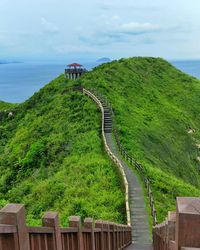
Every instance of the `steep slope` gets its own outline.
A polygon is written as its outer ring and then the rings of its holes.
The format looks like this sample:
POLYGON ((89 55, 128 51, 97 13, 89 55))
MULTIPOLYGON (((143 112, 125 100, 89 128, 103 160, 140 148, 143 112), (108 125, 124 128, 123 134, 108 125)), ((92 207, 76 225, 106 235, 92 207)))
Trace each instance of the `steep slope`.
POLYGON ((143 164, 152 183, 154 195, 156 200, 156 207, 158 211, 158 219, 162 221, 168 210, 174 209, 175 199, 176 196, 199 196, 200 179, 199 170, 200 170, 198 158, 200 154, 198 147, 200 143, 200 134, 199 129, 200 119, 199 115, 200 111, 200 81, 183 73, 164 60, 152 58, 134 58, 130 59, 123 59, 102 65, 87 74, 78 81, 71 83, 81 85, 87 88, 95 88, 101 93, 107 97, 113 108, 115 113, 115 124, 118 130, 121 140, 127 151, 143 164))
POLYGON ((120 185, 120 180, 115 170, 115 166, 111 162, 104 151, 100 132, 101 120, 101 115, 97 108, 92 101, 80 93, 76 92, 67 91, 68 83, 65 77, 61 76, 42 89, 26 102, 10 109, 13 113, 13 117, 8 117, 8 110, 1 113, 0 122, 0 207, 9 202, 26 204, 28 211, 28 223, 37 225, 41 222, 38 219, 44 211, 51 210, 57 210, 61 215, 61 221, 64 226, 67 222, 67 217, 71 215, 80 215, 84 217, 90 216, 95 218, 114 221, 121 223, 125 221, 125 206, 124 195, 120 185))

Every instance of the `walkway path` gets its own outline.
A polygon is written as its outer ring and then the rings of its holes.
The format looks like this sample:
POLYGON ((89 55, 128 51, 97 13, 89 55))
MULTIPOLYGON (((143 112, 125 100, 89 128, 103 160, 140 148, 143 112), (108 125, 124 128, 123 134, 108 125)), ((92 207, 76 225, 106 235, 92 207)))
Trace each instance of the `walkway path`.
POLYGON ((106 105, 97 95, 97 97, 102 104, 104 111, 104 130, 108 146, 112 152, 119 160, 123 166, 129 185, 129 191, 130 207, 131 213, 132 235, 133 245, 128 248, 130 250, 148 250, 152 249, 152 243, 150 239, 150 231, 148 221, 148 217, 146 209, 146 205, 144 199, 144 195, 142 187, 140 183, 137 175, 131 170, 123 159, 119 152, 112 136, 112 118, 110 109, 106 105))

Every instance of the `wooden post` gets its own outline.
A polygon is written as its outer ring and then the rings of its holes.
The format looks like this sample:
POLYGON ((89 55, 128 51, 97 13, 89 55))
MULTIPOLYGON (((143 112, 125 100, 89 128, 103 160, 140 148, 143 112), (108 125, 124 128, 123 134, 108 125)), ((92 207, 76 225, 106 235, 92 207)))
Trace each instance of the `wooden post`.
POLYGON ((123 246, 124 250, 126 246, 126 229, 124 225, 123 226, 123 246))
POLYGON ((84 221, 84 228, 90 229, 91 231, 91 250, 95 250, 95 245, 94 230, 93 219, 91 218, 86 218, 84 221))
POLYGON ((128 242, 129 245, 132 244, 132 227, 130 226, 128 226, 129 234, 128 233, 129 237, 129 244, 128 242))
POLYGON ((119 232, 120 238, 120 248, 124 247, 123 246, 123 232, 122 225, 117 226, 119 227, 119 230, 120 234, 119 232))
POLYGON ((175 229, 176 217, 176 213, 174 212, 168 212, 168 226, 167 230, 168 230, 167 234, 168 240, 167 238, 168 243, 168 247, 170 242, 171 241, 175 241, 175 229))
POLYGON ((84 249, 83 246, 82 232, 81 227, 81 220, 80 216, 71 216, 69 219, 69 226, 75 228, 79 229, 78 230, 77 238, 78 242, 78 250, 82 250, 84 249))
POLYGON ((107 222, 103 225, 105 225, 105 229, 107 230, 107 238, 108 246, 108 250, 111 250, 111 243, 110 230, 110 226, 109 222, 107 222))
POLYGON ((116 224, 112 223, 110 225, 110 230, 112 233, 112 240, 111 238, 112 242, 112 250, 115 250, 116 248, 116 240, 115 229, 115 225, 116 224))
POLYGON ((103 221, 99 220, 95 222, 95 228, 101 229, 101 250, 107 250, 105 249, 104 248, 104 234, 103 229, 104 231, 103 226, 103 221))
POLYGON ((52 212, 46 212, 42 219, 42 222, 43 226, 48 227, 52 227, 54 230, 55 238, 56 250, 62 250, 62 246, 61 233, 59 223, 58 213, 52 212))
POLYGON ((116 223, 116 237, 117 249, 120 249, 120 236, 119 231, 119 227, 116 223))
POLYGON ((108 226, 107 222, 103 221, 102 223, 104 224, 102 225, 103 231, 103 239, 104 243, 102 244, 104 244, 104 248, 105 250, 109 249, 108 233, 108 226))
POLYGON ((129 227, 128 226, 124 226, 124 241, 125 249, 129 244, 129 227))
POLYGON ((196 248, 200 247, 200 198, 190 198, 185 197, 183 198, 177 198, 177 204, 176 225, 176 234, 175 238, 176 244, 176 248, 177 250, 181 250, 181 247, 189 246, 195 248, 196 246, 196 248))
POLYGON ((8 204, 7 206, 0 210, 0 224, 13 225, 17 227, 17 233, 19 250, 28 250, 30 249, 29 242, 29 236, 25 220, 25 209, 24 205, 16 204, 8 204))

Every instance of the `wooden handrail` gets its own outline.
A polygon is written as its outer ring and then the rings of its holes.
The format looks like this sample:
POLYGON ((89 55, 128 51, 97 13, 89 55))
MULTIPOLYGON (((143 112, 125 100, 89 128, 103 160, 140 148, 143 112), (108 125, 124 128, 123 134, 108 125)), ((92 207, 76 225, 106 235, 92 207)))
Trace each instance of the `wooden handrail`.
POLYGON ((114 250, 122 250, 129 246, 132 242, 131 234, 132 230, 130 226, 117 224, 105 221, 95 221, 91 218, 86 218, 82 224, 81 219, 79 216, 71 216, 69 219, 69 228, 61 228, 59 222, 59 218, 57 213, 49 212, 45 213, 42 219, 43 227, 30 227, 26 225, 25 214, 25 209, 24 205, 16 204, 8 204, 7 206, 0 210, 0 250, 28 250, 32 249, 43 250, 107 250, 105 249, 114 250))
POLYGON ((5 234, 16 233, 17 231, 17 230, 16 226, 12 225, 0 224, 0 234, 5 234))
MULTIPOLYGON (((139 163, 131 156, 128 153, 124 147, 121 143, 117 132, 116 128, 114 128, 113 131, 114 136, 118 147, 119 151, 124 158, 137 170, 140 175, 146 189, 147 189, 147 193, 149 200, 149 205, 151 209, 151 213, 153 220, 153 225, 155 226, 157 223, 157 219, 155 206, 153 200, 153 195, 151 191, 150 192, 151 188, 150 181, 146 176, 145 172, 145 168, 139 163)), ((115 120, 114 117, 114 112, 111 105, 108 101, 103 95, 98 93, 95 89, 93 89, 90 91, 86 90, 95 97, 98 101, 101 105, 101 103, 95 95, 99 96, 104 103, 109 107, 112 113, 113 118, 113 122, 115 120)))
POLYGON ((98 105, 101 110, 102 114, 102 135, 105 148, 108 154, 116 165, 117 165, 120 171, 123 178, 123 182, 125 189, 125 195, 126 209, 127 223, 130 227, 131 225, 130 206, 129 201, 129 187, 128 183, 123 166, 122 165, 118 159, 111 151, 107 143, 104 131, 104 109, 101 103, 97 97, 91 92, 90 91, 83 88, 83 93, 90 97, 98 105))

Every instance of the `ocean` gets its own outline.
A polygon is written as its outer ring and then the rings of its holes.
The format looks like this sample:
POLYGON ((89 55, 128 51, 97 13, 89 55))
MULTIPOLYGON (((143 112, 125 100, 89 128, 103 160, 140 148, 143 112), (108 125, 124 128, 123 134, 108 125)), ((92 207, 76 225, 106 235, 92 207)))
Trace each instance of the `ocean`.
MULTIPOLYGON (((59 75, 64 72, 66 65, 64 64, 55 64, 33 63, 16 63, 14 64, 0 64, 0 100, 13 103, 17 103, 22 102, 32 96, 32 95, 46 84, 59 75)), ((200 61, 172 61, 171 63, 182 71, 200 79, 200 61)), ((85 65, 87 69, 91 69, 93 67, 97 65, 97 63, 87 63, 85 65)))
POLYGON ((200 61, 171 61, 172 64, 176 67, 182 71, 195 77, 200 79, 200 61))

